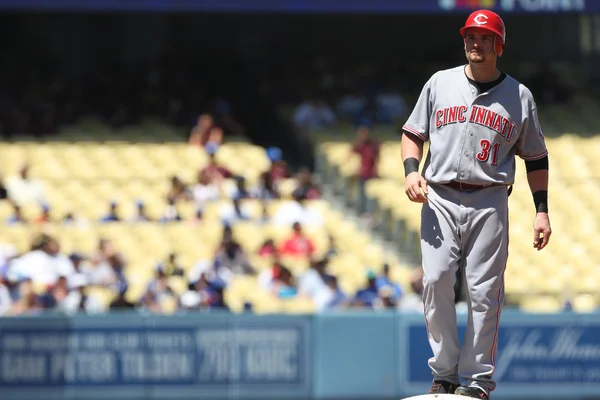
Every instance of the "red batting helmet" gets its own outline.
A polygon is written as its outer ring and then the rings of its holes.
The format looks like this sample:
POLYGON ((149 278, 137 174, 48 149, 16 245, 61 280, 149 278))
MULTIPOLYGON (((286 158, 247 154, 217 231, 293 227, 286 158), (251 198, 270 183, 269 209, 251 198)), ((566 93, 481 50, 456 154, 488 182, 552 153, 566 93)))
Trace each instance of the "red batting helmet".
POLYGON ((495 34, 494 45, 495 52, 499 57, 503 52, 506 35, 506 29, 503 21, 499 15, 489 10, 481 10, 475 11, 469 15, 463 28, 459 29, 463 39, 465 36, 466 30, 470 28, 480 28, 488 30, 495 34))

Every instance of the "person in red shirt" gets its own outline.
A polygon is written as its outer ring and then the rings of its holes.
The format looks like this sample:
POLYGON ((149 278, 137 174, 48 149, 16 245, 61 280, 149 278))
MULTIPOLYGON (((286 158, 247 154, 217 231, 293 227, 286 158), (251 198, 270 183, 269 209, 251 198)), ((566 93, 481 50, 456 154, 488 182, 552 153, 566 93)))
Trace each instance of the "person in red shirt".
POLYGON ((271 166, 269 171, 272 180, 275 185, 282 179, 286 179, 292 177, 287 164, 282 157, 282 152, 279 148, 275 147, 271 147, 267 149, 267 156, 271 162, 271 166))
POLYGON ((302 230, 300 223, 296 222, 293 225, 293 232, 291 236, 285 241, 284 241, 279 250, 279 255, 286 255, 300 257, 312 257, 315 251, 314 245, 312 241, 309 237, 305 236, 302 230))
POLYGON ((209 162, 207 166, 202 169, 201 173, 207 175, 211 182, 218 185, 224 178, 230 178, 234 175, 226 168, 219 166, 216 160, 215 156, 219 146, 212 144, 208 144, 205 148, 209 157, 209 162))
POLYGON ((273 239, 268 238, 262 245, 258 251, 258 255, 262 257, 273 257, 277 256, 277 251, 278 251, 273 240, 273 239))
POLYGON ((352 152, 359 155, 360 159, 360 167, 357 175, 359 195, 359 202, 358 206, 360 214, 371 215, 367 207, 367 202, 365 186, 367 181, 378 176, 377 169, 377 164, 379 160, 380 149, 380 145, 378 141, 370 137, 370 131, 371 125, 369 121, 363 120, 359 124, 357 128, 357 139, 352 148, 352 152))

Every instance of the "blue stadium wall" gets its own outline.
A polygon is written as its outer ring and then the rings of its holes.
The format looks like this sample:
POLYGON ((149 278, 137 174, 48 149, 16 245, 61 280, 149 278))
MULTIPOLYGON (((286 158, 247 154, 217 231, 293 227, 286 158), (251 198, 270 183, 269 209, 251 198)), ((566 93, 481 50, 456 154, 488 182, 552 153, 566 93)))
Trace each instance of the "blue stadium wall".
MULTIPOLYGON (((73 317, 49 316, 26 318, 0 318, 0 398, 13 400, 26 399, 279 399, 395 399, 425 393, 432 379, 426 363, 430 355, 422 315, 374 313, 341 313, 309 316, 202 314, 163 316, 133 314, 73 317)), ((600 315, 563 314, 557 315, 531 315, 505 311, 502 317, 495 374, 499 382, 494 399, 575 399, 596 398, 600 379, 600 315)), ((459 320, 459 334, 464 332, 465 320, 459 320)))

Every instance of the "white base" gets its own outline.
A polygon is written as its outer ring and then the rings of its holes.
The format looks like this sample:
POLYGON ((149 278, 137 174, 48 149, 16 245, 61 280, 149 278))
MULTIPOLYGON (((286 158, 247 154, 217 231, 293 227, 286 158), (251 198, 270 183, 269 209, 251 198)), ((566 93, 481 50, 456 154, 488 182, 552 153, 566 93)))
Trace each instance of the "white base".
POLYGON ((402 400, 463 400, 466 398, 463 396, 461 396, 449 394, 427 394, 425 395, 421 395, 404 399, 402 400))

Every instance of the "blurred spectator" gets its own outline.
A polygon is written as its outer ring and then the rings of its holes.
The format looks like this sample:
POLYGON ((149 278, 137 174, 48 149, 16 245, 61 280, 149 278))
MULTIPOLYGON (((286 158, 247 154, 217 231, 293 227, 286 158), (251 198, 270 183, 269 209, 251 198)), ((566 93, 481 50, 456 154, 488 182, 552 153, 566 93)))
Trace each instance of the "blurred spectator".
POLYGON ((189 139, 189 144, 203 148, 204 148, 209 139, 210 134, 213 123, 213 119, 211 115, 207 114, 203 114, 198 117, 196 124, 192 129, 189 139))
POLYGON ((111 222, 120 222, 121 220, 120 215, 119 217, 118 203, 112 200, 109 204, 109 208, 108 213, 104 216, 100 218, 100 222, 108 223, 111 222))
POLYGON ((110 240, 104 239, 100 239, 97 252, 91 259, 92 264, 91 273, 91 284, 105 286, 110 288, 117 289, 126 281, 124 273, 125 261, 123 257, 116 249, 114 243, 110 240))
POLYGON ((260 176, 260 180, 257 188, 255 192, 255 197, 262 200, 269 200, 278 199, 280 196, 278 191, 275 186, 273 176, 270 172, 263 172, 260 176))
POLYGON ((317 186, 313 181, 312 175, 308 169, 309 168, 302 168, 298 174, 297 178, 298 184, 292 195, 295 198, 299 198, 307 200, 312 200, 320 198, 320 192, 317 186))
POLYGON ((12 301, 9 289, 7 285, 7 278, 6 274, 7 272, 3 267, 1 272, 0 270, 0 317, 8 313, 12 305, 12 301))
POLYGON ((0 243, 0 280, 6 277, 10 263, 14 259, 19 255, 16 248, 12 245, 0 243))
POLYGON ((133 219, 134 222, 151 222, 152 218, 147 214, 147 210, 146 209, 145 204, 142 200, 138 200, 136 203, 136 214, 134 218, 133 219))
POLYGON ((328 247, 327 251, 325 255, 325 258, 329 259, 334 257, 338 255, 338 251, 337 244, 334 237, 330 234, 328 236, 328 247))
POLYGON ((356 293, 354 301, 357 306, 361 307, 372 308, 376 302, 379 296, 376 283, 377 275, 372 271, 367 272, 367 284, 363 289, 359 289, 356 293))
POLYGON ((252 198, 253 197, 250 192, 247 188, 246 180, 244 177, 238 176, 239 177, 235 177, 236 185, 236 186, 230 196, 233 199, 239 199, 239 200, 252 198))
POLYGON ((89 280, 91 277, 91 273, 89 264, 87 262, 87 258, 81 254, 74 252, 69 255, 69 259, 72 264, 74 269, 74 273, 86 276, 89 280))
POLYGON ((178 258, 176 253, 170 253, 167 258, 167 260, 159 264, 159 268, 163 271, 166 276, 185 276, 185 270, 183 266, 179 263, 178 258))
POLYGON ((23 205, 33 203, 41 204, 46 202, 44 186, 41 180, 32 179, 29 174, 30 168, 29 164, 24 164, 19 170, 18 175, 8 178, 5 183, 9 198, 15 203, 19 205, 23 205))
POLYGON ((36 284, 42 284, 47 286, 54 285, 60 277, 71 277, 74 273, 74 269, 72 264, 68 257, 60 253, 60 246, 58 242, 55 238, 45 234, 42 234, 34 240, 32 248, 35 249, 13 260, 9 271, 9 275, 13 281, 19 281, 25 278, 31 279, 36 284))
POLYGON ((275 257, 277 254, 277 249, 273 239, 269 238, 262 244, 257 253, 259 256, 264 257, 275 257))
POLYGON ((167 275, 160 265, 155 269, 155 277, 148 285, 145 296, 151 294, 154 299, 159 303, 161 302, 162 298, 166 296, 172 297, 176 294, 170 286, 168 282, 168 277, 167 275))
POLYGON ((127 300, 126 295, 128 288, 127 283, 121 282, 118 286, 118 293, 116 298, 110 303, 109 307, 110 311, 129 310, 135 309, 136 305, 127 300))
POLYGON ((346 120, 353 121, 361 114, 366 106, 366 101, 365 97, 361 95, 355 89, 350 89, 345 92, 337 103, 336 110, 339 116, 346 120))
POLYGON ((225 301, 224 294, 224 287, 220 286, 214 288, 213 292, 209 306, 211 309, 215 309, 228 311, 230 309, 229 308, 225 301))
POLYGON ((315 296, 314 301, 317 311, 321 312, 322 311, 334 309, 344 305, 348 301, 347 297, 338 285, 338 279, 334 276, 327 276, 325 279, 325 284, 315 296))
POLYGON ((197 210, 203 210, 207 203, 218 200, 220 197, 220 192, 219 187, 215 184, 211 182, 210 178, 208 173, 203 170, 198 172, 197 177, 197 183, 193 186, 192 191, 192 196, 196 206, 197 210))
POLYGON ((274 282, 275 278, 279 273, 280 267, 281 269, 281 264, 277 256, 271 266, 262 270, 258 275, 258 283, 260 288, 268 290, 271 290, 273 282, 274 282))
POLYGON ((208 164, 201 172, 207 175, 211 183, 218 185, 225 179, 233 177, 233 175, 228 169, 221 166, 217 163, 216 158, 217 146, 206 145, 206 150, 209 156, 209 160, 208 164))
POLYGON ((286 162, 283 158, 281 149, 275 147, 271 147, 266 150, 268 158, 271 162, 271 166, 268 172, 272 180, 272 184, 277 188, 278 182, 282 179, 286 179, 291 177, 291 173, 288 166, 286 162))
POLYGON ((390 272, 390 268, 389 264, 384 264, 383 267, 382 275, 378 276, 376 284, 378 289, 385 287, 389 287, 392 292, 392 297, 398 302, 402 297, 402 290, 400 286, 395 282, 391 279, 390 272))
POLYGON ((179 301, 179 309, 187 311, 194 310, 199 310, 202 305, 202 298, 200 294, 196 291, 188 290, 181 294, 179 301))
POLYGON ((203 209, 199 208, 195 210, 195 212, 193 217, 190 220, 190 224, 196 226, 197 226, 201 224, 203 220, 203 209))
POLYGON ((209 272, 202 272, 189 286, 187 291, 182 294, 179 301, 182 306, 186 309, 208 308, 209 309, 223 309, 228 310, 228 307, 225 302, 223 290, 224 290, 224 285, 222 281, 209 272))
POLYGON ((69 290, 65 298, 58 305, 59 309, 69 314, 76 313, 83 313, 93 314, 105 311, 101 301, 93 295, 89 295, 86 293, 86 289, 89 284, 89 281, 87 276, 83 274, 75 274, 68 280, 69 290))
POLYGON ((275 269, 273 280, 271 286, 271 291, 275 296, 283 299, 296 297, 297 293, 297 290, 294 278, 292 273, 289 269, 282 265, 278 265, 275 269))
POLYGON ((206 308, 210 304, 213 293, 213 285, 209 276, 208 272, 202 272, 193 282, 188 289, 182 296, 189 292, 198 293, 200 302, 199 307, 202 308, 206 308))
POLYGON ((6 187, 4 178, 1 172, 0 174, 0 201, 8 199, 8 191, 6 187))
POLYGON ((310 268, 300 275, 298 279, 298 293, 313 300, 319 292, 325 289, 325 283, 324 279, 325 275, 325 269, 327 264, 327 260, 321 260, 317 261, 311 261, 310 268))
POLYGON ((255 274, 255 270, 250 263, 248 258, 241 246, 230 237, 225 237, 221 245, 214 258, 214 269, 221 280, 226 283, 230 282, 234 275, 239 274, 255 274))
POLYGON ((27 221, 24 216, 23 216, 21 207, 16 203, 12 202, 11 203, 13 210, 13 212, 11 216, 7 219, 7 224, 11 225, 18 224, 23 224, 27 223, 27 221))
POLYGON ((160 218, 160 222, 166 223, 173 222, 181 221, 182 217, 179 211, 176 203, 174 199, 170 198, 167 202, 167 205, 164 212, 162 217, 160 218))
POLYGON ((236 136, 240 137, 245 135, 246 131, 244 127, 235 119, 232 112, 231 105, 226 101, 221 99, 216 102, 215 113, 218 124, 221 125, 228 135, 236 136))
POLYGON ((301 131, 310 131, 329 127, 336 122, 336 117, 333 111, 323 100, 314 98, 301 103, 295 110, 292 119, 295 128, 301 131))
POLYGON ((49 205, 45 204, 41 204, 41 212, 39 216, 35 219, 35 223, 40 224, 42 224, 52 222, 50 214, 50 209, 49 205))
POLYGON ((233 243, 237 246, 239 247, 240 246, 238 242, 234 239, 232 227, 229 225, 224 225, 223 228, 222 234, 221 241, 216 251, 216 253, 223 250, 228 243, 233 243))
POLYGON ((73 212, 68 212, 62 217, 62 222, 64 225, 71 226, 85 227, 87 223, 85 219, 77 217, 73 212))
POLYGON ((68 286, 68 281, 66 276, 60 276, 54 285, 48 287, 44 294, 39 297, 46 308, 57 308, 62 311, 62 305, 67 296, 69 291, 68 286))
POLYGON ((378 309, 393 309, 397 308, 398 300, 395 296, 394 289, 390 286, 383 286, 377 290, 379 296, 377 301, 373 303, 373 308, 378 309))
POLYGON ((223 138, 224 134, 223 129, 219 126, 214 125, 210 130, 207 142, 205 143, 205 147, 208 146, 213 146, 218 147, 222 145, 223 143, 223 138))
POLYGON ((422 268, 417 268, 414 272, 410 282, 411 292, 404 294, 401 301, 400 305, 400 309, 404 311, 410 312, 423 313, 424 311, 423 298, 422 300, 423 292, 423 272, 422 268))
POLYGON ((300 257, 312 257, 315 251, 315 248, 312 240, 303 233, 301 224, 297 222, 292 227, 293 231, 290 237, 284 241, 279 249, 279 254, 300 257))
POLYGON ((76 221, 75 216, 73 212, 67 212, 63 217, 62 222, 66 224, 70 224, 76 221))
POLYGON ((10 309, 5 315, 28 315, 43 313, 44 307, 38 295, 34 292, 32 279, 26 278, 19 282, 17 290, 17 296, 10 309))
POLYGON ((231 225, 238 221, 251 220, 251 212, 247 204, 241 202, 241 200, 236 197, 233 201, 222 204, 219 210, 219 217, 223 224, 227 225, 231 225))
POLYGON ((294 193, 294 201, 285 201, 278 207, 272 218, 273 225, 291 225, 297 222, 301 223, 302 225, 313 226, 313 227, 322 226, 324 222, 323 217, 318 209, 313 207, 309 207, 309 203, 301 193, 294 193))
POLYGON ((145 313, 159 314, 162 313, 162 309, 156 294, 151 291, 147 291, 141 298, 136 306, 136 307, 140 312, 145 313))
POLYGON ((406 103, 403 97, 395 90, 390 86, 385 86, 376 96, 375 101, 377 109, 377 121, 384 124, 393 124, 406 115, 406 103))
POLYGON ((172 176, 170 182, 170 187, 167 193, 167 201, 174 204, 180 201, 187 201, 193 199, 192 194, 185 183, 177 176, 172 176))
POLYGON ((358 190, 359 196, 358 209, 361 214, 368 213, 367 207, 366 182, 369 180, 377 177, 377 166, 379 159, 380 149, 380 145, 378 141, 369 137, 370 131, 370 121, 362 120, 357 129, 357 139, 352 149, 352 152, 358 154, 360 158, 360 165, 357 176, 358 180, 358 190))
POLYGON ((266 202, 262 202, 262 210, 261 214, 258 218, 257 222, 261 225, 265 225, 270 224, 271 220, 271 218, 269 208, 266 202))

